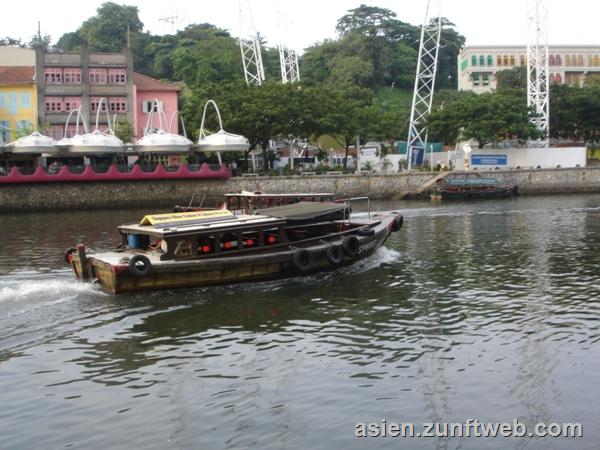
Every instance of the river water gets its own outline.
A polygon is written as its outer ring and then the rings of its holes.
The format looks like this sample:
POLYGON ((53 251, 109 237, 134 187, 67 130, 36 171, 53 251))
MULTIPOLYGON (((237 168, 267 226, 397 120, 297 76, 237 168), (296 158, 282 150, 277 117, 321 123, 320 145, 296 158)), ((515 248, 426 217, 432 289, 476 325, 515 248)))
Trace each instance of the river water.
POLYGON ((117 244, 116 224, 138 220, 145 211, 114 211, 1 215, 2 245, 0 262, 0 447, 8 449, 61 448, 96 449, 210 449, 233 448, 272 449, 386 448, 445 449, 598 449, 600 442, 600 196, 525 197, 510 200, 442 205, 427 203, 374 203, 375 210, 401 209, 406 226, 369 260, 334 273, 285 281, 110 297, 93 286, 75 282, 61 260, 63 250, 79 240, 98 250, 117 244), (357 422, 413 422, 417 431, 423 422, 464 422, 471 417, 482 422, 512 422, 515 417, 527 424, 577 422, 583 424, 582 438, 461 438, 355 437, 357 422))

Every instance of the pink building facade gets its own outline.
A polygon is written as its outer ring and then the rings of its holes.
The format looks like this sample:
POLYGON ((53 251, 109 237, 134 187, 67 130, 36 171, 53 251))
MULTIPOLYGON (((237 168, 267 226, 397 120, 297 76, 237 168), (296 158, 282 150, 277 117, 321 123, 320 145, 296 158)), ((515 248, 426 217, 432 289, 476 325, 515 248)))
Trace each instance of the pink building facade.
MULTIPOLYGON (((138 73, 134 73, 133 99, 134 135, 136 140, 140 138, 144 135, 144 130, 147 125, 150 113, 157 99, 166 117, 166 125, 163 115, 163 127, 172 133, 179 134, 179 128, 178 105, 177 99, 179 88, 175 85, 160 81, 138 73)), ((152 118, 151 128, 159 128, 159 114, 155 111, 152 118)))

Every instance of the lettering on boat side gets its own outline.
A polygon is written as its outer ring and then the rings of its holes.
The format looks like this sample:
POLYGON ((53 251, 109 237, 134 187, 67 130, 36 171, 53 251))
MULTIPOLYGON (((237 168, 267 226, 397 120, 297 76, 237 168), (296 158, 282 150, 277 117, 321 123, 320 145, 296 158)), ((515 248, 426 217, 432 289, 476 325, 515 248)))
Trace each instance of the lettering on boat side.
POLYGON ((378 241, 377 239, 374 239, 370 241, 364 244, 363 244, 359 247, 358 254, 361 254, 371 249, 377 245, 378 241))

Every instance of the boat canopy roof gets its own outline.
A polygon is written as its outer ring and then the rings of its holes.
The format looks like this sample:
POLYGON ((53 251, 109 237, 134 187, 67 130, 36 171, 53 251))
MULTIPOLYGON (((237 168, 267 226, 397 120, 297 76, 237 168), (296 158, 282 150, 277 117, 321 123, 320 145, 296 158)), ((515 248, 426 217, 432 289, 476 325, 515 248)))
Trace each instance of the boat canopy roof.
POLYGON ((454 186, 467 186, 494 185, 494 186, 499 184, 498 180, 491 178, 481 178, 469 179, 451 178, 447 178, 444 180, 446 184, 454 186))
POLYGON ((149 215, 145 216, 138 224, 123 225, 118 227, 122 233, 131 234, 140 234, 161 237, 166 237, 171 235, 194 234, 205 232, 231 231, 239 229, 258 228, 276 226, 285 222, 281 219, 262 215, 234 215, 226 210, 212 210, 208 211, 198 211, 149 215))
POLYGON ((331 197, 333 200, 334 194, 332 193, 270 193, 258 192, 243 191, 236 193, 226 193, 225 196, 228 197, 246 197, 269 198, 304 198, 327 197, 331 197))
POLYGON ((321 202, 299 202, 291 204, 262 209, 256 211, 261 215, 284 218, 290 221, 309 220, 334 216, 348 217, 350 210, 349 206, 345 203, 321 202))

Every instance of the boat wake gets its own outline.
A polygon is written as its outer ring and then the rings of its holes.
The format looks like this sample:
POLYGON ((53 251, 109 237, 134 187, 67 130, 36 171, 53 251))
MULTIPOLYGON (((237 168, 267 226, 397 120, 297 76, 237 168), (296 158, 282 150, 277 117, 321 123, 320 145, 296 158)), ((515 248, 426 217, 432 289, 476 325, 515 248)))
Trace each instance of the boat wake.
POLYGON ((81 283, 71 279, 67 279, 64 275, 60 275, 51 273, 28 272, 26 273, 15 273, 5 277, 0 277, 0 304, 5 304, 13 302, 20 304, 36 304, 41 305, 56 304, 72 300, 86 293, 102 294, 97 286, 87 283, 81 283))
POLYGON ((365 259, 361 260, 341 271, 345 273, 358 273, 370 270, 380 266, 383 264, 391 264, 397 261, 402 254, 398 251, 382 246, 375 251, 372 255, 365 259))

